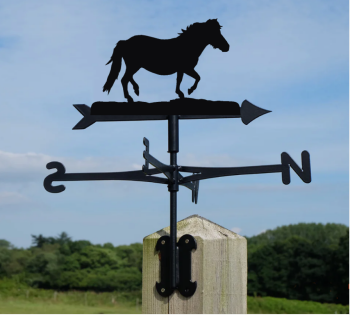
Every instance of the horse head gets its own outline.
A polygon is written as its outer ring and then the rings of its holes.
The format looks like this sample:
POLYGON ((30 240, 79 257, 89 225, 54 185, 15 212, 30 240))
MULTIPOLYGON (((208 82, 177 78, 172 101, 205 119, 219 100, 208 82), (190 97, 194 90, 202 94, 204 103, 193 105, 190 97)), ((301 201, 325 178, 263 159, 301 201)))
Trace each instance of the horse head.
POLYGON ((220 30, 222 26, 220 26, 219 22, 215 19, 210 19, 205 23, 206 31, 206 37, 210 45, 212 45, 214 49, 218 48, 223 52, 227 52, 229 49, 229 45, 225 38, 222 35, 220 30))

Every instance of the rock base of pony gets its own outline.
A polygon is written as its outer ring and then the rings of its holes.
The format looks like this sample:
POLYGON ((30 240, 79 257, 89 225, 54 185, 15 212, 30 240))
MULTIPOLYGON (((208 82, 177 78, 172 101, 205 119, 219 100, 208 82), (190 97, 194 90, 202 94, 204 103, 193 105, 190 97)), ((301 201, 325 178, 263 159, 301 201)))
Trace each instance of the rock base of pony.
POLYGON ((94 102, 91 107, 91 115, 145 115, 164 114, 171 115, 169 114, 184 115, 192 114, 213 115, 221 114, 236 115, 240 115, 240 107, 237 102, 229 101, 214 101, 202 99, 182 98, 184 99, 176 99, 168 101, 152 102, 135 102, 131 104, 127 102, 101 102, 103 101, 94 102))

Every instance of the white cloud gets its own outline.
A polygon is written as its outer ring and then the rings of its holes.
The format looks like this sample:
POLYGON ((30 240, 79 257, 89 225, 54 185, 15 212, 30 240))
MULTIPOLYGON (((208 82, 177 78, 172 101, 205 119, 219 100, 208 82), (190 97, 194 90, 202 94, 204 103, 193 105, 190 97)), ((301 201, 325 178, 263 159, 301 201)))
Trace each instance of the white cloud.
POLYGON ((23 182, 37 181, 39 178, 43 180, 46 175, 50 174, 54 170, 47 170, 46 167, 47 163, 54 161, 59 161, 65 165, 67 173, 90 172, 108 172, 130 170, 135 170, 138 165, 130 162, 126 159, 117 157, 103 158, 88 157, 80 159, 69 157, 54 157, 49 155, 38 153, 16 153, 0 151, 0 182, 23 182))
POLYGON ((242 231, 242 229, 238 227, 234 227, 230 230, 238 234, 242 231))
POLYGON ((6 206, 20 204, 28 203, 29 199, 23 195, 16 192, 8 192, 4 191, 6 192, 0 192, 0 206, 6 206))

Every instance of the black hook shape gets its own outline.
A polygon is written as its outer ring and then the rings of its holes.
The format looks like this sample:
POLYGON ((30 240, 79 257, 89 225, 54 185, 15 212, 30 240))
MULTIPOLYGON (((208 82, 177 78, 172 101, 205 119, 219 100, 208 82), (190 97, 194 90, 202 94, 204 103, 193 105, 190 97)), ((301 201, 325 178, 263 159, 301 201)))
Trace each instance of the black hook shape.
POLYGON ((55 161, 51 162, 46 165, 46 168, 50 170, 56 168, 57 170, 56 172, 49 175, 44 179, 44 186, 45 190, 51 193, 59 193, 64 191, 66 186, 62 185, 54 186, 52 184, 53 181, 61 180, 64 175, 66 171, 66 170, 63 164, 59 162, 55 161))

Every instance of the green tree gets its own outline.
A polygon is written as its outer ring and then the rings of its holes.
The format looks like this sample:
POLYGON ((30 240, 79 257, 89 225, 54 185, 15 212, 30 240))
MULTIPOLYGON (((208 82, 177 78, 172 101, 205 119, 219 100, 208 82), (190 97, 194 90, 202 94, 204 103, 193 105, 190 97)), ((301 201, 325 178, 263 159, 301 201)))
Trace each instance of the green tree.
POLYGON ((339 239, 338 247, 334 250, 332 258, 331 266, 331 270, 330 277, 332 278, 332 282, 334 286, 334 302, 341 303, 339 304, 349 305, 349 288, 348 290, 349 282, 349 229, 347 229, 347 232, 342 236, 339 239))
POLYGON ((13 249, 14 247, 10 242, 4 239, 0 239, 0 248, 13 249))
POLYGON ((344 235, 348 229, 347 225, 331 223, 324 224, 318 223, 300 223, 284 226, 278 227, 272 230, 268 230, 265 232, 253 237, 247 238, 248 243, 250 251, 254 251, 257 246, 261 245, 272 244, 277 241, 285 240, 291 237, 296 236, 310 241, 311 242, 316 242, 328 246, 337 245, 340 237, 344 235))
POLYGON ((330 245, 320 242, 312 241, 296 236, 280 241, 276 240, 272 243, 263 243, 259 246, 255 245, 255 250, 248 253, 248 294, 251 295, 257 294, 263 296, 283 297, 291 299, 316 301, 323 302, 340 302, 346 305, 345 295, 341 296, 337 289, 344 289, 348 283, 348 263, 349 247, 346 241, 348 242, 348 234, 338 241, 339 246, 334 244, 330 245), (340 244, 343 248, 340 252, 340 244))
POLYGON ((63 245, 67 244, 72 241, 71 236, 70 238, 66 232, 61 232, 63 233, 59 234, 55 241, 57 243, 62 246, 63 245))

